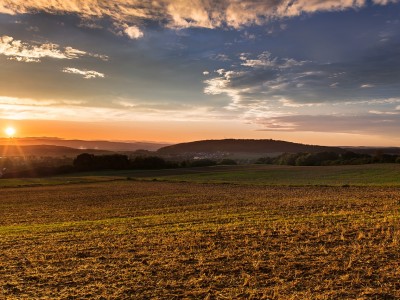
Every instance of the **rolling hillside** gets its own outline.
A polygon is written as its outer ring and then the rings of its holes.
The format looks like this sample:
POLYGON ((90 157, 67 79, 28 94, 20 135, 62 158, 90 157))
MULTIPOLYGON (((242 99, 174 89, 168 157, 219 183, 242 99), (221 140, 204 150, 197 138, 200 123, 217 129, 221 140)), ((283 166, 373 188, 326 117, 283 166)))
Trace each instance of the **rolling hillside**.
POLYGON ((13 145, 0 145, 0 157, 11 157, 19 156, 17 157, 29 156, 57 157, 65 156, 70 157, 74 157, 84 152, 99 155, 109 154, 113 152, 103 150, 87 149, 76 149, 68 147, 49 145, 31 145, 27 146, 13 145))
MULTIPOLYGON (((67 140, 56 138, 42 138, 35 137, 31 138, 16 138, 11 141, 21 146, 42 145, 48 145, 68 147, 72 148, 81 149, 98 149, 112 151, 133 151, 141 149, 152 151, 155 151, 160 148, 167 145, 161 143, 139 142, 126 142, 104 141, 96 141, 74 140, 67 140)), ((10 139, 0 139, 0 145, 5 145, 10 144, 10 139)))
POLYGON ((345 152, 344 149, 337 147, 330 147, 302 144, 268 139, 268 140, 233 139, 225 139, 223 140, 210 140, 198 141, 186 143, 182 143, 161 148, 157 152, 164 155, 179 155, 187 153, 214 153, 218 152, 235 153, 279 153, 288 152, 292 153, 303 152, 314 153, 318 152, 331 151, 339 153, 345 152))

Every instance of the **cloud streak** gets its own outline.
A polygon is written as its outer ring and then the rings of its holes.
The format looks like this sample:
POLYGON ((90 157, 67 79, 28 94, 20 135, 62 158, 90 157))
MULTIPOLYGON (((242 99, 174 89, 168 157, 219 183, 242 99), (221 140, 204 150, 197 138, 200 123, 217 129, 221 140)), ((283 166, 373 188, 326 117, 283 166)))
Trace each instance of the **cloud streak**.
POLYGON ((254 121, 255 123, 262 126, 264 131, 298 131, 321 132, 351 133, 354 134, 372 134, 397 137, 400 129, 400 114, 383 114, 370 113, 372 114, 356 115, 307 115, 285 116, 273 118, 260 118, 254 121))
POLYGON ((21 40, 17 40, 12 37, 4 35, 0 37, 0 54, 8 57, 8 59, 23 62, 40 62, 42 58, 63 59, 70 60, 79 58, 83 56, 90 56, 98 58, 103 60, 107 60, 109 58, 107 56, 90 53, 70 47, 61 48, 58 44, 49 43, 39 44, 30 44, 21 40))
POLYGON ((100 78, 104 78, 105 76, 105 74, 96 71, 90 70, 82 70, 75 68, 68 67, 63 69, 63 72, 66 73, 72 74, 79 75, 83 76, 83 78, 88 79, 100 78))
MULTIPOLYGON (((306 13, 313 13, 323 11, 339 11, 349 9, 357 9, 366 6, 368 2, 364 0, 296 0, 292 1, 282 0, 267 0, 263 1, 253 0, 232 1, 228 0, 217 1, 209 0, 156 0, 152 1, 126 0, 103 1, 91 0, 67 0, 61 1, 39 0, 9 0, 0 2, 0 13, 13 14, 35 13, 39 11, 54 14, 76 14, 85 19, 102 18, 106 17, 118 22, 123 30, 135 24, 139 25, 144 20, 158 21, 170 27, 179 28, 197 27, 212 28, 227 26, 237 28, 253 24, 263 24, 274 19, 297 16, 306 13)), ((385 5, 400 2, 397 0, 373 0, 374 5, 385 5)), ((128 33, 133 30, 129 30, 126 35, 136 37, 138 33, 128 33)))
POLYGON ((117 99, 110 101, 111 105, 102 107, 95 107, 93 103, 73 100, 58 100, 46 99, 40 100, 32 98, 24 98, 0 96, 0 119, 4 119, 23 120, 23 119, 36 120, 91 121, 89 122, 114 121, 116 120, 129 122, 133 119, 137 121, 150 121, 159 122, 161 116, 164 120, 173 121, 209 121, 210 119, 222 121, 226 119, 220 114, 209 107, 193 107, 188 105, 172 108, 166 105, 164 107, 156 103, 142 102, 138 100, 124 99, 117 99), (165 117, 166 113, 168 116, 167 120, 165 117))
POLYGON ((3 105, 22 106, 50 106, 71 105, 83 105, 85 102, 74 100, 61 100, 63 101, 57 100, 40 100, 29 98, 8 97, 4 96, 0 96, 0 104, 3 105))

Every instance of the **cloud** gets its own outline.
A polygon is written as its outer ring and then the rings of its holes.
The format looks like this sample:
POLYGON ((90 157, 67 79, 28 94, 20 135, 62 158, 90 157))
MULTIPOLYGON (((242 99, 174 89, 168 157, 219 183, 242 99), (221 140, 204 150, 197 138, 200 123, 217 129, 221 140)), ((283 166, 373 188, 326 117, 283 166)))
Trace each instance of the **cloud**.
POLYGON ((299 0, 297 1, 287 2, 283 5, 279 6, 278 9, 281 13, 287 16, 296 16, 302 13, 314 13, 320 11, 340 11, 351 8, 355 9, 362 7, 366 5, 366 0, 337 0, 339 1, 331 0, 299 0))
POLYGON ((140 29, 139 27, 134 25, 130 26, 126 24, 121 24, 117 22, 114 22, 113 25, 113 29, 110 31, 112 32, 119 36, 126 36, 130 38, 131 39, 139 39, 143 37, 145 35, 144 34, 140 29))
POLYGON ((362 87, 360 88, 371 88, 375 86, 371 84, 364 84, 360 86, 362 87))
MULTIPOLYGON (((315 72, 311 71, 307 73, 302 69, 310 62, 301 62, 294 59, 273 57, 271 53, 267 52, 263 52, 254 58, 248 53, 242 53, 239 57, 240 64, 235 64, 232 70, 219 69, 215 71, 219 76, 204 81, 206 85, 204 92, 210 95, 216 95, 225 94, 233 100, 227 108, 232 109, 240 109, 253 108, 254 106, 267 105, 268 103, 280 101, 276 99, 285 98, 288 90, 291 91, 293 88, 300 89, 304 83, 305 78, 316 76, 315 72)), ((292 106, 297 105, 294 99, 292 106)))
POLYGON ((214 54, 210 56, 210 60, 211 59, 218 61, 224 61, 222 62, 230 61, 230 59, 228 55, 224 54, 214 54))
POLYGON ((114 101, 115 104, 129 109, 137 107, 137 104, 135 104, 129 101, 119 100, 118 101, 114 101))
POLYGON ((90 70, 80 70, 76 68, 67 67, 69 68, 64 68, 63 71, 65 73, 80 75, 82 75, 85 79, 104 78, 105 76, 104 74, 96 71, 90 70))
POLYGON ((95 29, 103 29, 103 26, 94 22, 84 20, 83 19, 79 25, 78 23, 78 27, 84 28, 95 29))
POLYGON ((87 52, 72 48, 73 47, 66 47, 64 53, 65 51, 65 56, 70 59, 74 59, 87 54, 87 52))
MULTIPOLYGON (((99 1, 95 0, 68 0, 60 1, 38 0, 9 0, 0 2, 0 12, 7 14, 18 14, 42 12, 54 14, 75 14, 84 19, 109 18, 121 24, 129 24, 129 28, 138 25, 143 21, 150 20, 159 22, 173 28, 183 28, 194 27, 213 28, 226 26, 237 28, 254 24, 264 24, 271 20, 297 16, 306 13, 314 13, 322 11, 339 11, 349 9, 356 9, 366 6, 368 2, 364 0, 295 0, 291 1, 267 0, 263 1, 253 0, 232 1, 228 0, 215 1, 211 0, 158 0, 152 1, 130 0, 99 1)), ((399 2, 396 0, 374 0, 373 3, 381 5, 399 2)), ((140 31, 136 31, 137 27, 133 27, 131 34, 136 38, 140 31)))
POLYGON ((105 60, 109 57, 102 55, 94 54, 90 53, 70 47, 61 48, 58 44, 49 43, 39 44, 31 44, 24 42, 20 40, 16 40, 12 37, 4 35, 0 37, 0 54, 8 57, 8 59, 13 60, 24 62, 40 62, 42 58, 65 59, 69 60, 78 58, 84 56, 91 56, 99 58, 105 60))
POLYGON ((215 95, 224 94, 228 95, 232 100, 230 107, 231 108, 240 104, 242 100, 240 91, 230 87, 230 83, 233 78, 237 76, 241 76, 242 74, 231 71, 227 72, 222 69, 215 71, 223 76, 210 79, 204 81, 207 86, 206 86, 204 90, 205 94, 211 95, 215 95))
POLYGON ((38 32, 41 30, 36 26, 29 26, 29 27, 25 29, 28 31, 34 32, 38 32))
POLYGON ((400 1, 398 0, 375 0, 371 1, 375 4, 384 5, 386 5, 390 3, 399 3, 400 1))
POLYGON ((248 54, 242 54, 240 58, 244 62, 240 65, 244 66, 256 68, 275 67, 276 65, 276 59, 272 59, 271 57, 271 53, 270 53, 266 51, 259 55, 258 55, 257 59, 248 59, 246 55, 248 54))
POLYGON ((0 96, 0 103, 3 107, 3 105, 8 105, 16 107, 17 106, 21 106, 21 108, 28 106, 35 107, 35 106, 39 107, 58 106, 68 105, 77 106, 85 104, 85 102, 84 101, 72 100, 53 100, 45 99, 39 100, 31 98, 22 98, 14 97, 0 96))
POLYGON ((124 33, 132 39, 138 39, 144 36, 143 32, 136 26, 131 26, 125 25, 124 33))
POLYGON ((279 61, 277 57, 273 58, 271 52, 265 51, 258 55, 256 59, 249 59, 247 53, 241 53, 240 60, 244 61, 240 64, 243 66, 255 68, 279 68, 283 69, 286 68, 290 68, 303 65, 307 61, 297 61, 292 58, 284 58, 279 61))
POLYGON ((373 110, 369 111, 370 114, 383 115, 398 115, 400 114, 399 112, 387 111, 382 111, 373 110))
POLYGON ((256 40, 256 38, 257 38, 255 34, 252 34, 246 31, 245 31, 243 35, 242 34, 242 38, 244 38, 246 40, 256 40))
POLYGON ((303 107, 310 107, 318 105, 318 104, 307 103, 305 104, 296 103, 289 99, 288 99, 283 98, 278 101, 283 105, 281 106, 288 107, 298 108, 303 107))
POLYGON ((19 61, 32 62, 40 62, 40 58, 48 57, 56 59, 71 59, 76 58, 77 54, 73 50, 72 48, 67 52, 60 49, 59 45, 55 44, 49 43, 38 45, 30 45, 19 40, 15 40, 13 37, 7 36, 2 36, 0 39, 0 54, 7 56, 11 59, 19 61))
MULTIPOLYGON (((301 61, 291 58, 281 58, 265 51, 257 55, 242 52, 228 68, 216 70, 213 78, 208 78, 204 81, 205 85, 204 92, 209 95, 227 95, 231 100, 231 108, 251 109, 255 104, 272 105, 278 106, 279 99, 290 99, 292 107, 308 104, 335 103, 344 103, 350 101, 357 102, 398 97, 398 83, 395 78, 400 78, 400 55, 397 51, 400 45, 394 45, 384 48, 362 55, 351 61, 328 63, 308 61, 301 61)), ((288 107, 287 103, 281 102, 279 106, 283 105, 288 107)))
POLYGON ((286 116, 271 118, 259 118, 253 121, 259 125, 266 131, 298 131, 321 132, 349 133, 358 134, 373 134, 397 137, 400 129, 400 114, 372 113, 373 114, 355 115, 304 115, 286 116))
POLYGON ((57 101, 51 100, 44 100, 40 101, 35 99, 25 98, 10 97, 0 96, 0 104, 3 105, 14 105, 27 106, 25 105, 32 106, 42 106, 53 105, 57 104, 57 101))
POLYGON ((6 119, 19 120, 29 119, 30 120, 57 120, 72 121, 93 120, 93 116, 95 116, 96 120, 103 121, 109 120, 111 121, 117 118, 121 119, 128 120, 129 114, 119 109, 109 108, 102 108, 76 105, 65 103, 60 103, 57 105, 19 105, 7 104, 1 105, 0 112, 0 118, 6 119))
POLYGON ((168 105, 161 105, 156 102, 141 101, 134 99, 127 99, 119 98, 109 101, 109 106, 99 107, 93 102, 71 100, 65 99, 61 100, 45 99, 24 98, 0 96, 0 119, 25 120, 23 119, 35 120, 92 121, 110 121, 115 122, 115 120, 130 122, 133 120, 140 121, 150 121, 158 122, 161 118, 170 121, 210 121, 210 119, 221 121, 225 120, 226 116, 216 111, 211 107, 204 106, 200 107, 195 107, 187 104, 176 107, 172 107, 168 105), (166 114, 169 118, 165 119, 166 114))

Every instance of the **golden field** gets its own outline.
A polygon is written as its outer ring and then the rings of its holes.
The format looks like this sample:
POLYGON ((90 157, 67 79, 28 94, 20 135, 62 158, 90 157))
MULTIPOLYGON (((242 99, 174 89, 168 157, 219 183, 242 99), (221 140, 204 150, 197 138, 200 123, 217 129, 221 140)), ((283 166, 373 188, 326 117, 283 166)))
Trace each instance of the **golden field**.
POLYGON ((121 180, 109 182, 82 183, 55 186, 0 188, 0 299, 400 299, 400 190, 395 187, 301 186, 274 186, 121 180))

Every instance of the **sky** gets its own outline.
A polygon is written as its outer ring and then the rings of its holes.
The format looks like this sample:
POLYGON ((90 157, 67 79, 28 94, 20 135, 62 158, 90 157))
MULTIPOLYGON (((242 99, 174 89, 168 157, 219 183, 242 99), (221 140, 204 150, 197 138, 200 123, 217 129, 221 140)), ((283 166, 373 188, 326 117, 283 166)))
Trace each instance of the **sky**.
POLYGON ((17 136, 42 136, 66 138, 179 142, 207 139, 234 138, 277 139, 310 144, 347 146, 400 146, 400 13, 400 0, 156 0, 152 1, 126 0, 0 0, 0 127, 15 126, 17 136))

